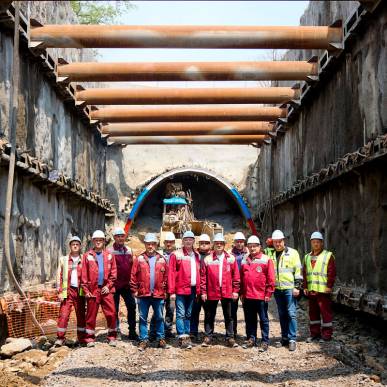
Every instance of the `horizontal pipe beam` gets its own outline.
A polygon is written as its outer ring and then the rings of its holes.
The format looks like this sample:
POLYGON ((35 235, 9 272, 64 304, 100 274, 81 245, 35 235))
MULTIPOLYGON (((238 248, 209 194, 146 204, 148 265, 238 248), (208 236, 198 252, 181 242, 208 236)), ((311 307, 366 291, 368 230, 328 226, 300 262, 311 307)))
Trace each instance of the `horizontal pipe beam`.
POLYGON ((343 34, 341 26, 228 26, 136 26, 114 25, 48 25, 42 26, 32 19, 29 35, 31 47, 82 48, 209 48, 232 49, 329 49, 332 45, 341 43, 343 34))
POLYGON ((117 123, 101 126, 101 133, 105 135, 114 136, 154 136, 199 135, 231 135, 235 134, 242 135, 266 135, 274 129, 274 124, 269 122, 233 122, 226 121, 222 122, 155 122, 133 123, 117 123))
POLYGON ((128 106, 124 108, 118 108, 114 107, 110 108, 90 109, 89 116, 91 121, 97 121, 109 123, 122 122, 174 122, 197 121, 272 121, 281 118, 285 118, 287 114, 287 109, 280 107, 263 107, 255 105, 156 105, 152 106, 128 106))
POLYGON ((274 80, 295 80, 306 81, 318 75, 318 61, 268 61, 270 62, 177 62, 121 63, 103 63, 89 62, 64 64, 58 63, 56 67, 57 80, 70 82, 79 81, 101 82, 126 81, 134 82, 149 81, 251 81, 274 80))
POLYGON ((75 97, 77 104, 98 105, 121 105, 134 104, 138 105, 147 104, 250 104, 255 104, 259 103, 266 104, 279 104, 286 103, 292 100, 298 100, 300 96, 300 90, 287 87, 278 87, 260 88, 191 88, 187 89, 183 88, 134 88, 120 89, 98 88, 75 91, 75 97))
POLYGON ((249 135, 224 135, 202 136, 194 136, 183 135, 179 136, 125 136, 109 137, 108 143, 123 144, 168 144, 172 145, 183 144, 242 144, 261 143, 267 137, 264 135, 257 135, 253 136, 249 135))

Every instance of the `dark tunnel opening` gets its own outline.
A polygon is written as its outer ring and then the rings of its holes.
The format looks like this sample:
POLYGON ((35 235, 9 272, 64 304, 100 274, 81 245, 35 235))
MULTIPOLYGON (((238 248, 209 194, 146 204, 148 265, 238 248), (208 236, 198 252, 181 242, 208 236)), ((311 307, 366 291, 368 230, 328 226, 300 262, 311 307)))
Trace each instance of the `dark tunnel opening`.
POLYGON ((184 173, 175 175, 164 180, 153 190, 145 200, 144 204, 139 211, 134 222, 133 231, 141 232, 148 231, 159 232, 161 226, 161 222, 163 206, 163 200, 165 197, 166 185, 169 183, 182 183, 184 190, 190 190, 192 194, 193 204, 193 208, 196 219, 201 220, 209 220, 214 221, 222 225, 225 232, 234 232, 242 229, 246 229, 246 222, 238 206, 227 189, 208 177, 201 175, 184 173))

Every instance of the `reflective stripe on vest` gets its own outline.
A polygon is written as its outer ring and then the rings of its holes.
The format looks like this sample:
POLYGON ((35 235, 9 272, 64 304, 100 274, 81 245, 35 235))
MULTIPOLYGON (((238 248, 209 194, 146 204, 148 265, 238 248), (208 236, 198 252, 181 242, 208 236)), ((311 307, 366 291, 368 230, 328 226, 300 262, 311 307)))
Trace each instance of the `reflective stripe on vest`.
POLYGON ((280 290, 293 289, 295 285, 294 282, 296 280, 302 280, 301 265, 297 251, 288 247, 282 252, 279 258, 279 264, 277 268, 277 260, 275 251, 267 251, 269 254, 269 258, 272 259, 274 266, 276 278, 276 289, 280 290))
POLYGON ((311 263, 312 257, 309 253, 305 257, 305 266, 306 270, 307 282, 308 291, 313 291, 323 293, 326 291, 327 286, 328 272, 327 274, 329 260, 332 255, 332 253, 324 249, 316 258, 316 262, 313 268, 311 263))
MULTIPOLYGON (((68 294, 68 256, 64 256, 60 263, 62 266, 62 290, 61 295, 63 299, 66 299, 68 294)), ((79 288, 79 294, 80 296, 84 296, 84 292, 82 288, 79 288)), ((80 264, 81 262, 81 258, 80 256, 80 261, 77 263, 80 264)))
POLYGON ((62 262, 62 285, 62 291, 61 295, 63 299, 67 298, 68 282, 68 256, 64 256, 62 262))

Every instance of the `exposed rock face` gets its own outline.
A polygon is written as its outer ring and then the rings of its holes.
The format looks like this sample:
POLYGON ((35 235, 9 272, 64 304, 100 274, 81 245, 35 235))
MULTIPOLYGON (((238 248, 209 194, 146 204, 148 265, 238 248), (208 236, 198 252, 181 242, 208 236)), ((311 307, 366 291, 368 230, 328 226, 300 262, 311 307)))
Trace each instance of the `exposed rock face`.
MULTIPOLYGON (((77 181, 88 189, 105 194, 105 149, 98 134, 85 127, 71 109, 63 103, 45 77, 38 64, 25 55, 20 55, 20 85, 17 133, 17 145, 23 150, 29 150, 30 155, 45 163, 52 169, 56 170, 77 181)), ((104 228, 104 211, 81 202, 74 202, 65 194, 52 191, 16 173, 14 191, 14 203, 12 211, 12 251, 16 254, 15 271, 23 285, 41 283, 54 278, 58 257, 67 251, 67 237, 71 234, 78 234, 85 239, 96 228, 104 228)), ((2 31, 0 35, 0 57, 2 58, 0 68, 0 135, 8 139, 10 116, 10 101, 12 78, 13 39, 9 33, 2 31)), ((50 2, 24 2, 22 9, 26 16, 37 17, 41 22, 56 23, 74 22, 74 18, 69 2, 50 2)), ((0 292, 9 288, 3 256, 3 237, 5 200, 0 200, 0 292)), ((0 171, 0 197, 5 199, 8 173, 7 164, 2 164, 0 171)), ((64 57, 69 60, 86 60, 80 57, 83 50, 62 50, 51 54, 64 57)))
MULTIPOLYGON (((263 147, 246 191, 256 210, 273 195, 286 191, 300 179, 324 168, 347 153, 355 151, 371 139, 386 132, 387 120, 386 114, 387 72, 386 37, 387 10, 385 6, 373 16, 363 33, 357 35, 351 48, 338 64, 337 69, 303 109, 299 117, 289 130, 272 145, 263 147)), ((264 234, 269 234, 275 228, 283 229, 289 240, 289 244, 298 247, 302 253, 309 250, 309 234, 317 228, 325 232, 327 247, 335 251, 337 259, 339 281, 382 292, 387 292, 386 265, 387 229, 384 220, 386 216, 386 161, 380 160, 315 190, 274 208, 266 214, 261 225, 264 234)), ((305 24, 328 24, 341 17, 345 18, 358 6, 358 2, 311 2, 301 21, 305 24)), ((285 58, 305 59, 310 57, 311 52, 291 51, 285 58)))

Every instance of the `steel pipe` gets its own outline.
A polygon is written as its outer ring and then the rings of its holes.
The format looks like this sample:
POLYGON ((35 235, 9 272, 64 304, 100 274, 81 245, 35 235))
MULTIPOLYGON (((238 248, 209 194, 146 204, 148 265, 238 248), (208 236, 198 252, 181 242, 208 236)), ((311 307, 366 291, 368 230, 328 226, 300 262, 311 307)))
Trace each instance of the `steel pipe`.
POLYGON ((242 144, 261 143, 267 137, 264 135, 257 135, 253 136, 249 135, 224 135, 202 136, 194 136, 183 135, 179 136, 126 136, 108 137, 108 144, 142 144, 168 144, 172 145, 185 144, 242 144))
POLYGON ((90 109, 89 116, 91 121, 96 121, 112 123, 119 122, 174 122, 197 121, 272 121, 281 118, 285 118, 287 114, 287 109, 280 107, 263 107, 256 105, 157 105, 153 106, 128 106, 124 108, 104 108, 96 109, 95 107, 90 109))
POLYGON ((316 60, 309 61, 280 61, 258 62, 190 62, 128 63, 100 63, 92 62, 61 64, 59 61, 56 67, 57 80, 70 82, 79 81, 101 82, 126 81, 136 82, 143 81, 250 81, 273 80, 296 80, 305 81, 318 75, 318 64, 316 60))
POLYGON ((78 89, 74 93, 77 104, 100 105, 134 104, 138 105, 147 104, 231 104, 247 104, 251 103, 255 104, 259 103, 266 104, 279 104, 286 103, 292 100, 298 100, 300 96, 300 90, 287 87, 278 87, 260 88, 192 88, 187 89, 183 88, 136 88, 120 89, 98 88, 84 90, 78 89))
POLYGON ((341 43, 343 34, 341 26, 221 26, 136 26, 114 25, 47 25, 43 26, 34 20, 31 20, 29 35, 30 47, 85 48, 209 48, 232 49, 329 49, 333 45, 341 43))
POLYGON ((155 122, 133 123, 118 123, 101 126, 101 133, 110 136, 155 136, 188 135, 231 135, 235 134, 244 135, 258 135, 267 134, 273 130, 274 124, 269 122, 240 122, 225 121, 221 122, 155 122))

